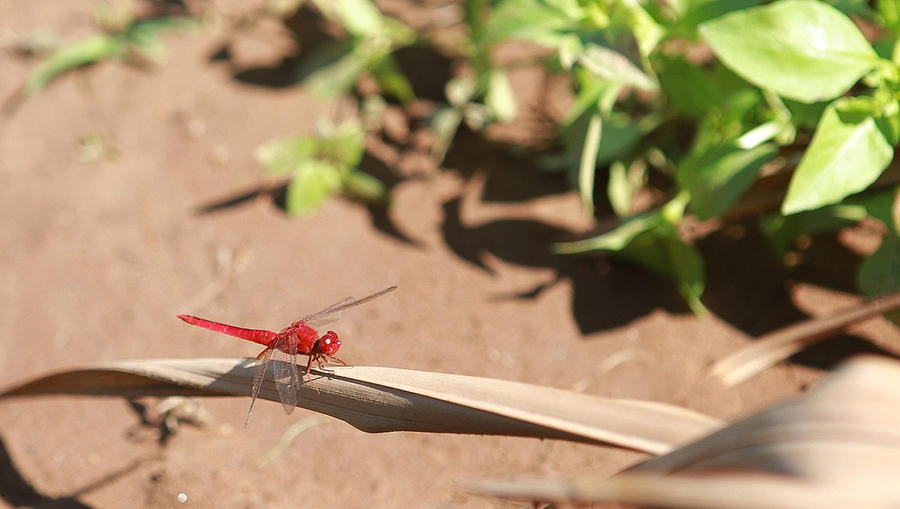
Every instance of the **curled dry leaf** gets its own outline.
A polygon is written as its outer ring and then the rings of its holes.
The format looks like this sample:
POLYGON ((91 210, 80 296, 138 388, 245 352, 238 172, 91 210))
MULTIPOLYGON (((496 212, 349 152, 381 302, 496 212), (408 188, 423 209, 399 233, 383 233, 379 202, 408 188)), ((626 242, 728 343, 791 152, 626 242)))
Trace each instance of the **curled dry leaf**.
POLYGON ((900 475, 900 363, 889 359, 870 357, 850 361, 806 395, 760 412, 670 453, 644 462, 615 477, 483 483, 473 487, 474 492, 521 499, 588 502, 613 501, 668 507, 724 508, 777 507, 900 507, 900 485, 895 481, 900 475))
POLYGON ((718 361, 710 372, 729 386, 734 386, 798 352, 814 343, 845 330, 854 324, 881 314, 900 308, 900 292, 877 298, 859 305, 828 316, 813 319, 789 326, 759 338, 749 345, 718 361))
MULTIPOLYGON (((366 432, 410 431, 502 435, 561 439, 593 443, 603 443, 658 455, 720 427, 720 423, 712 418, 675 406, 641 401, 602 398, 550 388, 494 379, 391 368, 354 366, 334 368, 332 373, 314 370, 311 378, 300 387, 300 406, 336 417, 366 432)), ((247 395, 252 375, 252 359, 209 358, 142 360, 105 363, 48 375, 0 393, 0 398, 54 394, 111 395, 128 397, 186 395, 204 396, 247 395)), ((266 380, 258 397, 279 402, 273 382, 266 380)))

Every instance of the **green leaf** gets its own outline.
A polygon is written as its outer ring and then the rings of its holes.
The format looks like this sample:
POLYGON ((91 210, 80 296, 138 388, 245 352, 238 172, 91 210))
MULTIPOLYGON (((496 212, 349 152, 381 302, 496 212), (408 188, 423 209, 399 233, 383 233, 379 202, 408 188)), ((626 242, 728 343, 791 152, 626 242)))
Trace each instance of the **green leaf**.
POLYGON ((760 110, 763 104, 762 94, 757 89, 746 87, 734 91, 719 100, 717 104, 704 115, 696 132, 690 151, 695 153, 706 149, 712 146, 724 144, 744 134, 750 126, 758 125, 760 121, 760 110))
POLYGON ((838 202, 849 195, 863 190, 877 179, 893 158, 893 149, 877 126, 872 114, 872 101, 855 98, 847 98, 837 101, 825 111, 810 145, 804 154, 792 178, 782 208, 782 213, 786 215, 838 202))
POLYGON ((756 179, 762 166, 773 158, 778 151, 776 144, 769 143, 747 150, 740 147, 734 142, 711 146, 698 153, 693 153, 684 159, 678 166, 676 176, 681 187, 689 192, 691 197, 691 207, 700 220, 706 220, 723 214, 734 204, 756 179))
POLYGON ((169 16, 145 19, 131 24, 121 36, 124 40, 141 48, 145 54, 154 57, 162 56, 164 48, 159 39, 164 31, 171 30, 185 30, 197 28, 201 25, 192 18, 180 16, 169 16))
POLYGON ((720 85, 698 66, 690 64, 682 56, 672 56, 662 55, 655 61, 657 73, 663 92, 674 110, 692 116, 699 116, 716 106, 720 97, 720 85))
POLYGON ((700 25, 700 31, 716 55, 728 66, 748 81, 760 87, 770 89, 783 96, 806 102, 835 98, 847 91, 852 85, 879 63, 879 59, 864 36, 848 17, 829 5, 813 0, 785 0, 771 4, 736 12, 700 25))
POLYGON ((639 235, 651 229, 663 220, 658 210, 633 216, 625 220, 615 229, 592 238, 579 241, 563 243, 557 243, 552 246, 553 252, 559 254, 575 254, 598 250, 621 251, 626 247, 639 235))
POLYGON ((398 99, 402 104, 407 105, 413 102, 416 98, 415 93, 411 84, 400 68, 395 58, 391 55, 387 55, 371 63, 370 71, 385 94, 390 95, 398 99))
POLYGON ((891 232, 883 237, 881 247, 861 263, 858 275, 858 284, 864 296, 873 297, 889 293, 900 291, 900 236, 895 232, 891 232))
POLYGON ((308 136, 292 136, 269 141, 258 147, 255 152, 256 160, 269 172, 276 175, 294 172, 305 161, 315 157, 318 143, 315 138, 308 136))
POLYGON ((622 161, 614 161, 609 168, 609 180, 607 188, 608 199, 613 210, 618 217, 625 217, 632 214, 634 198, 646 183, 647 167, 646 162, 642 159, 637 159, 628 168, 622 161))
POLYGON ((339 168, 348 170, 356 165, 362 160, 365 150, 365 133, 361 125, 356 122, 345 122, 345 123, 324 131, 321 135, 316 148, 316 157, 327 161, 339 168))
POLYGON ((640 55, 645 58, 649 56, 657 46, 659 42, 666 34, 666 30, 646 11, 641 3, 635 0, 619 0, 614 3, 612 24, 621 21, 629 30, 637 42, 640 55))
POLYGON ((508 123, 515 119, 517 112, 517 107, 515 97, 506 73, 496 69, 490 72, 488 80, 488 85, 485 97, 485 103, 497 120, 503 123, 508 123))
POLYGON ((286 210, 292 214, 303 215, 316 209, 340 187, 341 179, 339 170, 329 163, 309 159, 302 162, 288 186, 286 198, 286 210))
POLYGON ((760 4, 763 0, 690 0, 684 2, 681 16, 670 29, 673 33, 691 40, 695 38, 698 25, 713 19, 718 18, 728 13, 746 9, 760 4))
POLYGON ((761 231, 766 234, 773 249, 779 258, 783 257, 791 248, 795 240, 800 236, 832 231, 855 224, 866 217, 867 213, 865 206, 840 204, 824 207, 819 209, 786 216, 775 214, 763 216, 760 221, 761 231))
POLYGON ((122 53, 122 46, 114 36, 99 34, 87 38, 58 50, 52 54, 35 68, 24 85, 24 94, 28 96, 38 93, 52 80, 62 73, 82 66, 97 62, 106 58, 117 56, 122 53))
POLYGON ((489 19, 485 24, 482 32, 486 39, 483 43, 489 43, 507 39, 526 39, 552 48, 562 44, 565 33, 577 27, 585 15, 577 0, 501 0, 495 7, 489 19))
POLYGON ((369 174, 357 169, 352 169, 343 177, 342 184, 342 191, 349 196, 363 201, 368 203, 379 204, 388 204, 389 198, 386 187, 380 180, 369 174))
POLYGON ((593 213, 593 197, 594 179, 597 162, 597 156, 602 134, 602 121, 599 112, 595 112, 590 118, 583 146, 578 172, 578 185, 579 195, 581 196, 582 206, 589 215, 593 213))
POLYGON ((308 56, 304 58, 298 70, 298 77, 316 96, 328 99, 346 93, 353 87, 359 76, 367 66, 369 60, 358 54, 353 41, 343 41, 336 43, 323 45, 312 50, 308 56))
POLYGON ((782 102, 789 110, 791 117, 791 123, 795 126, 803 129, 814 130, 818 124, 825 110, 831 103, 826 101, 807 103, 786 99, 782 102))
POLYGON ((896 35, 896 34, 900 34, 900 0, 877 0, 877 9, 883 25, 896 35))
POLYGON ((683 192, 665 204, 661 209, 637 215, 627 219, 615 229, 590 239, 574 242, 553 244, 552 251, 561 254, 573 254, 599 250, 613 251, 620 257, 631 261, 676 281, 680 292, 694 312, 701 313, 706 309, 699 300, 705 287, 705 278, 702 258, 695 247, 686 243, 679 237, 676 225, 681 219, 686 200, 683 192))
POLYGON ((862 205, 865 209, 868 216, 884 223, 886 227, 896 233, 900 233, 900 193, 900 186, 893 187, 873 192, 867 192, 850 199, 851 203, 862 205))
POLYGON ((316 0, 317 7, 330 18, 335 19, 352 35, 359 38, 371 37, 380 33, 384 29, 383 16, 376 5, 369 0, 316 0))
POLYGON ((658 86, 654 79, 649 76, 634 64, 623 54, 612 49, 592 43, 588 43, 578 60, 580 64, 604 81, 610 81, 643 90, 652 91, 656 90, 658 86))
POLYGON ((614 161, 609 168, 609 181, 607 187, 607 193, 610 204, 616 215, 620 217, 624 217, 630 214, 631 210, 633 195, 632 189, 629 185, 627 170, 625 164, 620 161, 614 161))

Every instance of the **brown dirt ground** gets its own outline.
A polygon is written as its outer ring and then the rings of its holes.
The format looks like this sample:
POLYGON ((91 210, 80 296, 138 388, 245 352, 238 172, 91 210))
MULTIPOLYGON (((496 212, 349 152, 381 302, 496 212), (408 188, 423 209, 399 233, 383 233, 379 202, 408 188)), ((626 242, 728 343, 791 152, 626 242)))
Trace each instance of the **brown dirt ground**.
MULTIPOLYGON (((862 251, 873 249, 873 236, 857 231, 815 240, 806 263, 788 279, 755 236, 714 233, 699 243, 709 264, 708 317, 690 315, 670 285, 631 267, 587 259, 562 259, 545 254, 547 244, 590 229, 574 193, 563 191, 558 181, 471 137, 462 139, 438 175, 426 179, 393 174, 393 206, 387 213, 338 198, 307 218, 288 218, 268 194, 201 214, 200 207, 274 184, 253 160, 253 148, 274 137, 309 132, 329 108, 295 88, 264 88, 234 79, 234 67, 273 64, 288 42, 269 26, 239 39, 229 65, 209 60, 224 38, 221 28, 167 38, 169 57, 149 72, 110 61, 64 77, 0 122, 0 293, 0 381, 4 386, 52 370, 102 360, 173 357, 256 355, 254 346, 187 327, 174 316, 185 312, 272 329, 344 297, 399 284, 399 291, 363 307, 343 322, 344 359, 358 365, 378 365, 486 376, 610 396, 668 402, 730 420, 800 392, 837 361, 858 350, 900 350, 899 334, 882 320, 872 320, 815 350, 730 390, 704 376, 710 362, 758 335, 808 315, 818 316, 858 301, 851 280, 862 251), (97 131, 121 151, 117 158, 80 162, 79 140, 97 131)), ((613 474, 642 456, 601 447, 530 439, 397 433, 370 436, 338 421, 310 428, 269 465, 258 462, 292 424, 313 414, 300 409, 288 418, 277 404, 261 402, 247 431, 240 430, 248 400, 221 398, 201 401, 212 416, 208 427, 182 427, 166 446, 126 436, 139 418, 122 399, 51 397, 0 403, 0 505, 14 505, 17 494, 33 489, 47 502, 96 507, 171 507, 182 492, 193 507, 389 507, 402 503, 425 507, 518 506, 474 497, 458 488, 462 481, 527 475, 613 474)), ((95 29, 84 4, 0 1, 0 37, 6 42, 48 28, 70 41, 95 29)), ((25 80, 34 63, 5 52, 0 53, 0 95, 7 97, 25 80)))

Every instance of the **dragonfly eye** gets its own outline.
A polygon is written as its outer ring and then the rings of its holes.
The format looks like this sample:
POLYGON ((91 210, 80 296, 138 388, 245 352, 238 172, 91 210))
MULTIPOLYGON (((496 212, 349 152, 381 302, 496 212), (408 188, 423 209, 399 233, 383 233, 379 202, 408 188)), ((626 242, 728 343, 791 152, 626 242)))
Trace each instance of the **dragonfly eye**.
POLYGON ((341 346, 341 342, 337 334, 333 331, 329 331, 319 339, 320 351, 326 355, 334 356, 341 346))

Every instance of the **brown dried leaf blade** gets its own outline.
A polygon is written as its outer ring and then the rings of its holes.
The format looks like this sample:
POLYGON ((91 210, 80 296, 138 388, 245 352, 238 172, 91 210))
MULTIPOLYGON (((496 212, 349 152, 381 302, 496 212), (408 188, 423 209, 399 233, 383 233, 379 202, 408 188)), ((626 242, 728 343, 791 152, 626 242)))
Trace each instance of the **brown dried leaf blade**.
MULTIPOLYGON (((718 428, 720 424, 714 419, 674 406, 640 401, 602 398, 550 388, 494 379, 390 368, 357 366, 336 368, 331 372, 314 371, 300 387, 299 406, 333 416, 367 432, 409 431, 524 436, 609 444, 639 451, 660 454, 718 428)), ((252 359, 168 359, 125 361, 100 364, 48 375, 0 393, 0 398, 31 396, 46 394, 113 395, 126 397, 184 395, 204 396, 247 395, 252 375, 252 359)), ((267 378, 258 397, 279 402, 274 384, 267 378)))
POLYGON ((895 480, 900 477, 900 363, 884 358, 868 357, 849 361, 808 394, 760 412, 668 454, 648 460, 613 478, 589 477, 565 480, 533 480, 483 483, 473 487, 473 491, 510 498, 579 502, 615 501, 664 507, 718 508, 783 507, 900 507, 900 486, 895 480))

